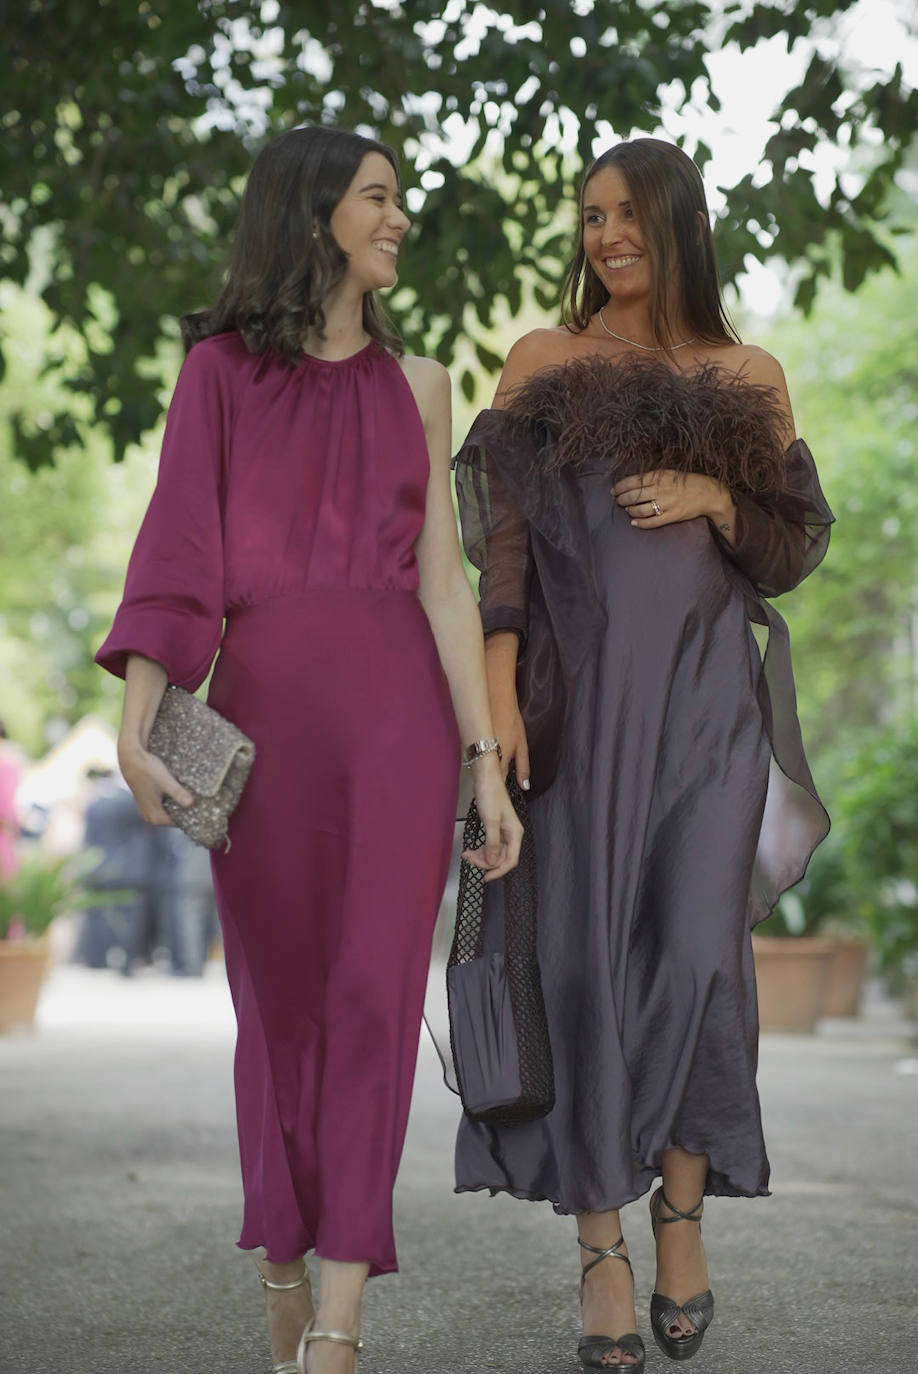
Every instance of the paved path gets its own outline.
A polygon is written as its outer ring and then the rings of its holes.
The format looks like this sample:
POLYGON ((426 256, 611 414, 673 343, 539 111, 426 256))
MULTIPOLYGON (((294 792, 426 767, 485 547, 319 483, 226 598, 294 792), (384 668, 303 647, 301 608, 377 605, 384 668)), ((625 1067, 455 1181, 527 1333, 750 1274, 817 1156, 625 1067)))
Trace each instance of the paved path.
MULTIPOLYGON (((232 1015, 223 977, 212 967, 204 982, 60 968, 44 994, 38 1033, 0 1037, 0 1372, 14 1374, 268 1374, 258 1288, 250 1259, 233 1249, 240 1211, 231 1084, 232 1015)), ((864 1023, 829 1023, 817 1037, 764 1037, 760 1083, 773 1171, 772 1200, 709 1200, 704 1230, 719 1312, 692 1374, 913 1374, 918 1368, 918 1179, 916 1175, 918 1051, 906 1025, 878 1005, 864 1023)), ((402 1273, 371 1283, 365 1309, 366 1352, 360 1374, 577 1374, 574 1224, 543 1205, 451 1193, 451 1151, 457 1108, 440 1084, 437 1060, 425 1039, 395 1206, 402 1273)), ((638 1279, 640 1326, 648 1339, 646 1306, 652 1281, 651 1241, 644 1206, 625 1209, 625 1227, 638 1279)), ((672 1368, 648 1341, 650 1374, 672 1368)))

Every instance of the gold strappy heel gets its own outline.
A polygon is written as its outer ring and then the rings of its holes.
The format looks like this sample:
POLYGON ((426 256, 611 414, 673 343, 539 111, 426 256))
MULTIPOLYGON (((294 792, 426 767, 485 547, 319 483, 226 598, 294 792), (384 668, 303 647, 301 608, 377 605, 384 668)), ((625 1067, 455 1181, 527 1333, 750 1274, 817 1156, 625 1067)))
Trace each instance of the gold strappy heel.
POLYGON ((313 1321, 306 1329, 301 1338, 297 1356, 297 1364, 291 1368, 298 1370, 298 1374, 308 1374, 306 1366, 307 1345, 312 1342, 323 1341, 336 1342, 350 1346, 355 1352, 354 1364, 356 1369, 359 1355, 363 1348, 362 1341, 357 1337, 342 1332, 316 1330, 313 1321))
MULTIPOLYGON (((305 1286, 311 1302, 312 1298, 310 1279, 308 1269, 304 1260, 304 1271, 300 1278, 287 1283, 278 1283, 268 1279, 264 1274, 258 1261, 256 1260, 256 1269, 261 1283, 267 1294, 267 1290, 278 1292, 291 1291, 305 1286)), ((298 1359, 279 1362, 273 1366, 273 1374, 298 1374, 299 1368, 298 1359)))

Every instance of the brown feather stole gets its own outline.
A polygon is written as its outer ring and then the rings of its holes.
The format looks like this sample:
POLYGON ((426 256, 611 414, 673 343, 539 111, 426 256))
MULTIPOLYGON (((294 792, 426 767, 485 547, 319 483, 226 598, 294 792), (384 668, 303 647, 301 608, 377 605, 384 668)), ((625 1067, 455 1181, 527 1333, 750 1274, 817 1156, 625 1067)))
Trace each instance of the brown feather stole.
POLYGON ((778 395, 771 386, 751 383, 711 362, 689 372, 681 372, 656 359, 629 357, 616 361, 594 353, 540 371, 513 390, 503 416, 510 429, 534 442, 545 471, 566 467, 595 470, 597 462, 606 466, 610 479, 660 469, 707 474, 736 493, 759 494, 780 492, 784 484, 783 449, 780 434, 785 421, 778 395))

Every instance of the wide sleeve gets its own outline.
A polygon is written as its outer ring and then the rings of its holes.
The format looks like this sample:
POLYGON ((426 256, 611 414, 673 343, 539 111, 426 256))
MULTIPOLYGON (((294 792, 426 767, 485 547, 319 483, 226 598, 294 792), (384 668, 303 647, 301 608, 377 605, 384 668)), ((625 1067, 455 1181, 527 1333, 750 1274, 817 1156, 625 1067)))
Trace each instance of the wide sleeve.
POLYGON ((129 653, 138 653, 163 665, 171 682, 193 691, 205 680, 221 639, 224 610, 224 577, 222 499, 227 422, 227 401, 222 391, 219 358, 205 344, 194 347, 185 360, 171 403, 166 424, 156 486, 130 558, 123 597, 110 632, 96 656, 97 663, 117 676, 124 677, 129 653))
POLYGON ((483 630, 486 635, 501 630, 515 631, 524 644, 528 633, 530 583, 532 574, 532 559, 528 521, 514 502, 486 442, 488 424, 486 411, 473 427, 454 461, 455 480, 463 542, 468 559, 480 571, 479 594, 483 630))
POLYGON ((516 425, 507 411, 488 410, 480 414, 455 460, 456 483, 464 545, 470 561, 479 568, 482 623, 485 633, 512 629, 521 637, 516 683, 519 706, 525 724, 532 769, 530 780, 533 796, 551 785, 558 765, 567 699, 567 684, 574 679, 588 651, 605 627, 606 618, 596 585, 589 534, 575 472, 543 464, 538 444, 525 425, 516 425))
POLYGON ((772 597, 795 588, 821 561, 828 547, 830 531, 834 518, 822 492, 813 458, 806 444, 797 438, 784 455, 784 484, 780 492, 758 495, 735 493, 736 517, 736 542, 732 547, 718 535, 723 551, 751 581, 761 595, 772 597))

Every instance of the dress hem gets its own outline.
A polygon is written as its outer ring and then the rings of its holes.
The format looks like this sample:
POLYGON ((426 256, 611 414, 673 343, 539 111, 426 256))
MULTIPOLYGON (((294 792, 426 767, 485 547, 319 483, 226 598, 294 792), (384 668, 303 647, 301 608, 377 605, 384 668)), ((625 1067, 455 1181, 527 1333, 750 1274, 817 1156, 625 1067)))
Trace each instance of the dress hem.
MULTIPOLYGON (((399 1272, 399 1267, 396 1260, 377 1262, 368 1259, 364 1256, 360 1257, 344 1254, 320 1254, 310 1245, 286 1258, 281 1259, 265 1257, 268 1263, 281 1264, 292 1263, 311 1254, 319 1261, 324 1259, 342 1263, 366 1263, 369 1267, 368 1278, 399 1272)), ((249 1254, 258 1249, 268 1249, 263 1243, 244 1243, 240 1240, 236 1242, 236 1248, 249 1254)))
MULTIPOLYGON (((576 1216, 586 1212, 616 1211, 646 1196, 653 1186, 652 1182, 645 1191, 633 1194, 621 1201, 599 1207, 567 1208, 546 1193, 512 1188, 508 1185, 498 1184, 470 1184, 456 1185, 452 1191, 456 1194, 488 1192, 491 1198, 501 1193, 527 1202, 549 1202, 557 1215, 566 1216, 576 1216)), ((764 1186, 753 1192, 734 1186, 709 1183, 705 1184, 704 1197, 712 1196, 754 1199, 760 1197, 772 1197, 771 1191, 764 1186)))
MULTIPOLYGON (((516 1189, 508 1183, 456 1183, 454 1193, 488 1191, 492 1197, 499 1193, 504 1193, 524 1201, 549 1202, 558 1215, 578 1215, 584 1212, 599 1212, 617 1210, 645 1196, 662 1175, 660 1164, 652 1161, 643 1161, 636 1157, 634 1174, 637 1185, 628 1190, 627 1195, 616 1200, 604 1201, 597 1206, 595 1202, 579 1207, 564 1205, 559 1198, 541 1190, 516 1189), (639 1181, 642 1177, 649 1180, 646 1187, 641 1187, 639 1181)), ((753 1189, 731 1182, 729 1170, 709 1165, 702 1196, 744 1197, 749 1198, 772 1196, 767 1185, 770 1170, 766 1158, 764 1180, 753 1189)), ((708 1154, 710 1160, 711 1151, 696 1144, 693 1148, 670 1141, 663 1149, 681 1148, 691 1155, 708 1154)))

